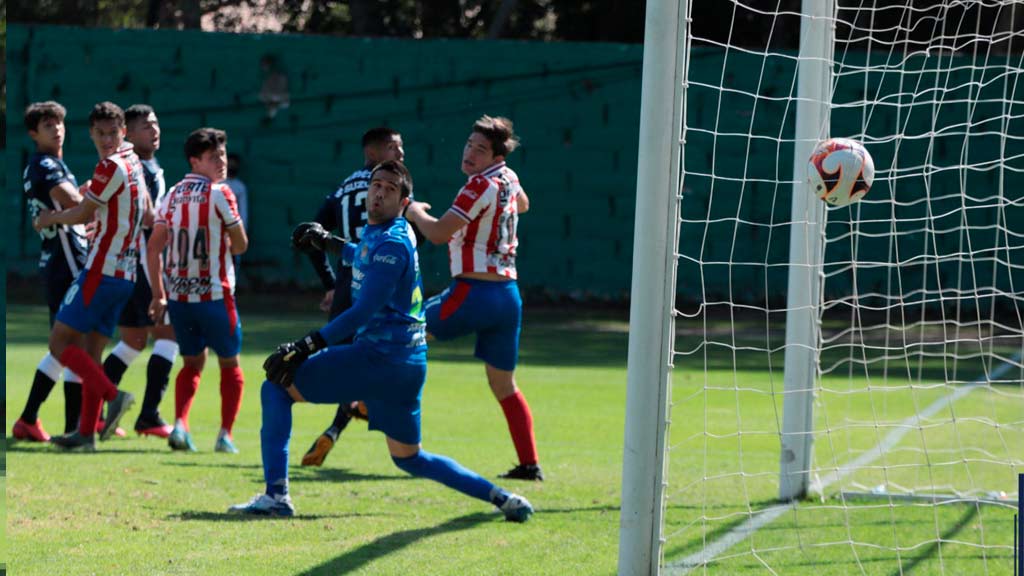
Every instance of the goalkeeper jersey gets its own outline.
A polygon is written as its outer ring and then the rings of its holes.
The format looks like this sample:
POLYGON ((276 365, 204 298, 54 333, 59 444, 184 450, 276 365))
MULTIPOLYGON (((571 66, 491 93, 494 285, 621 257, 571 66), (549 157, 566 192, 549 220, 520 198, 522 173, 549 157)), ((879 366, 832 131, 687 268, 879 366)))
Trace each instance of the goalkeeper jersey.
POLYGON ((354 334, 356 341, 367 343, 390 359, 401 360, 426 350, 426 330, 421 277, 417 253, 405 218, 398 217, 384 224, 365 226, 360 244, 346 243, 343 252, 344 262, 353 268, 352 290, 353 305, 324 328, 321 333, 329 343, 337 343, 354 334))

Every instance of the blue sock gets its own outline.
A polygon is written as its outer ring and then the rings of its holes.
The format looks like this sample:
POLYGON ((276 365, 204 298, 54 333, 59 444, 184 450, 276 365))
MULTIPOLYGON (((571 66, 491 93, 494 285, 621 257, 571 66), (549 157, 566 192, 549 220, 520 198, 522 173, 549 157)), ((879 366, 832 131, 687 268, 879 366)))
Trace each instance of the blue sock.
POLYGON ((261 390, 262 416, 261 439, 261 450, 267 494, 273 496, 288 493, 288 466, 289 444, 292 425, 292 399, 282 388, 268 381, 264 381, 261 390))
POLYGON ((494 502, 496 495, 505 495, 503 491, 497 488, 490 482, 471 470, 465 468, 455 461, 445 456, 432 454, 422 450, 417 455, 406 458, 391 457, 396 466, 414 476, 430 479, 470 496, 488 502, 494 502))

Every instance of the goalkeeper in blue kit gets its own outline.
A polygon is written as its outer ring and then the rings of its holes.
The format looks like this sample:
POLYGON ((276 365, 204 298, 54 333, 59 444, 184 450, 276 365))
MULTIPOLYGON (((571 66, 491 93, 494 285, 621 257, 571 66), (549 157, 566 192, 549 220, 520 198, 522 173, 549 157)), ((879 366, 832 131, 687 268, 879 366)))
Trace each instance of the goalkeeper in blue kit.
POLYGON ((426 336, 421 279, 417 255, 402 214, 413 188, 409 172, 399 161, 386 161, 373 168, 368 196, 368 224, 359 244, 347 243, 314 223, 301 224, 293 237, 297 247, 308 245, 331 252, 340 252, 345 263, 353 265, 352 307, 323 327, 296 341, 280 345, 263 363, 268 376, 261 389, 262 416, 261 445, 266 490, 248 502, 230 507, 230 513, 264 516, 294 516, 294 509, 289 493, 288 460, 293 403, 305 401, 320 404, 336 404, 364 400, 369 410, 369 428, 385 433, 388 450, 396 466, 414 476, 431 479, 463 493, 497 506, 509 521, 526 522, 534 511, 524 497, 509 493, 451 459, 421 450, 420 401, 426 374, 426 336), (333 345, 353 335, 352 344, 333 345))

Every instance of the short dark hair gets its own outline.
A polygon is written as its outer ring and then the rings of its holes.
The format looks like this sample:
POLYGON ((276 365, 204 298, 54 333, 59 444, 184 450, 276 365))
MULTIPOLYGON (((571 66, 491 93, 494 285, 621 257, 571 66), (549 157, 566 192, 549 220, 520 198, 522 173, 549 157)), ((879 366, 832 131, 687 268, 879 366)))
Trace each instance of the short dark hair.
POLYGON ((184 146, 184 150, 186 159, 195 158, 199 158, 208 150, 213 150, 223 145, 226 145, 227 140, 226 131, 208 127, 204 127, 194 130, 187 138, 184 146))
POLYGON ((155 114, 155 110, 150 105, 144 104, 133 104, 127 108, 124 112, 125 121, 126 125, 131 123, 136 120, 145 119, 151 114, 155 114))
POLYGON ((373 145, 385 144, 391 141, 396 136, 400 136, 399 132, 393 129, 386 127, 377 127, 371 129, 364 133, 361 144, 363 148, 373 145))
POLYGON ((387 171, 400 177, 401 179, 400 185, 402 199, 411 196, 413 188, 413 183, 410 172, 402 162, 395 160, 388 160, 378 164, 372 169, 371 176, 371 180, 378 171, 387 171))
POLYGON ((109 101, 105 101, 96 104, 90 113, 89 118, 89 123, 90 129, 96 122, 104 120, 114 120, 120 128, 125 126, 125 116, 123 110, 117 105, 109 101))
POLYGON ((473 132, 479 133, 486 137, 491 144, 493 154, 497 156, 506 156, 515 150, 519 145, 519 139, 513 130, 513 122, 507 118, 484 115, 473 124, 473 132))
POLYGON ((66 110, 62 105, 55 101, 45 101, 30 104, 26 109, 24 115, 24 122, 27 130, 32 131, 36 131, 40 122, 44 119, 54 118, 63 123, 66 116, 66 110))

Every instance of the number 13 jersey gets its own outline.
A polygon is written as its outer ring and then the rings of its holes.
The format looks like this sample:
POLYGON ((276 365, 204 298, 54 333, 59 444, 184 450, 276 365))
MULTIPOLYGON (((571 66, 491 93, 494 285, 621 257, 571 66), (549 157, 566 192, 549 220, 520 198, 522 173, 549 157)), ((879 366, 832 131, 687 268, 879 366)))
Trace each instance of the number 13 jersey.
POLYGON ((233 259, 229 249, 228 229, 242 224, 234 194, 227 185, 214 182, 203 176, 190 172, 166 194, 157 209, 156 225, 165 224, 168 229, 168 247, 164 254, 164 278, 169 299, 182 302, 203 302, 222 299, 234 294, 235 280, 233 259))

